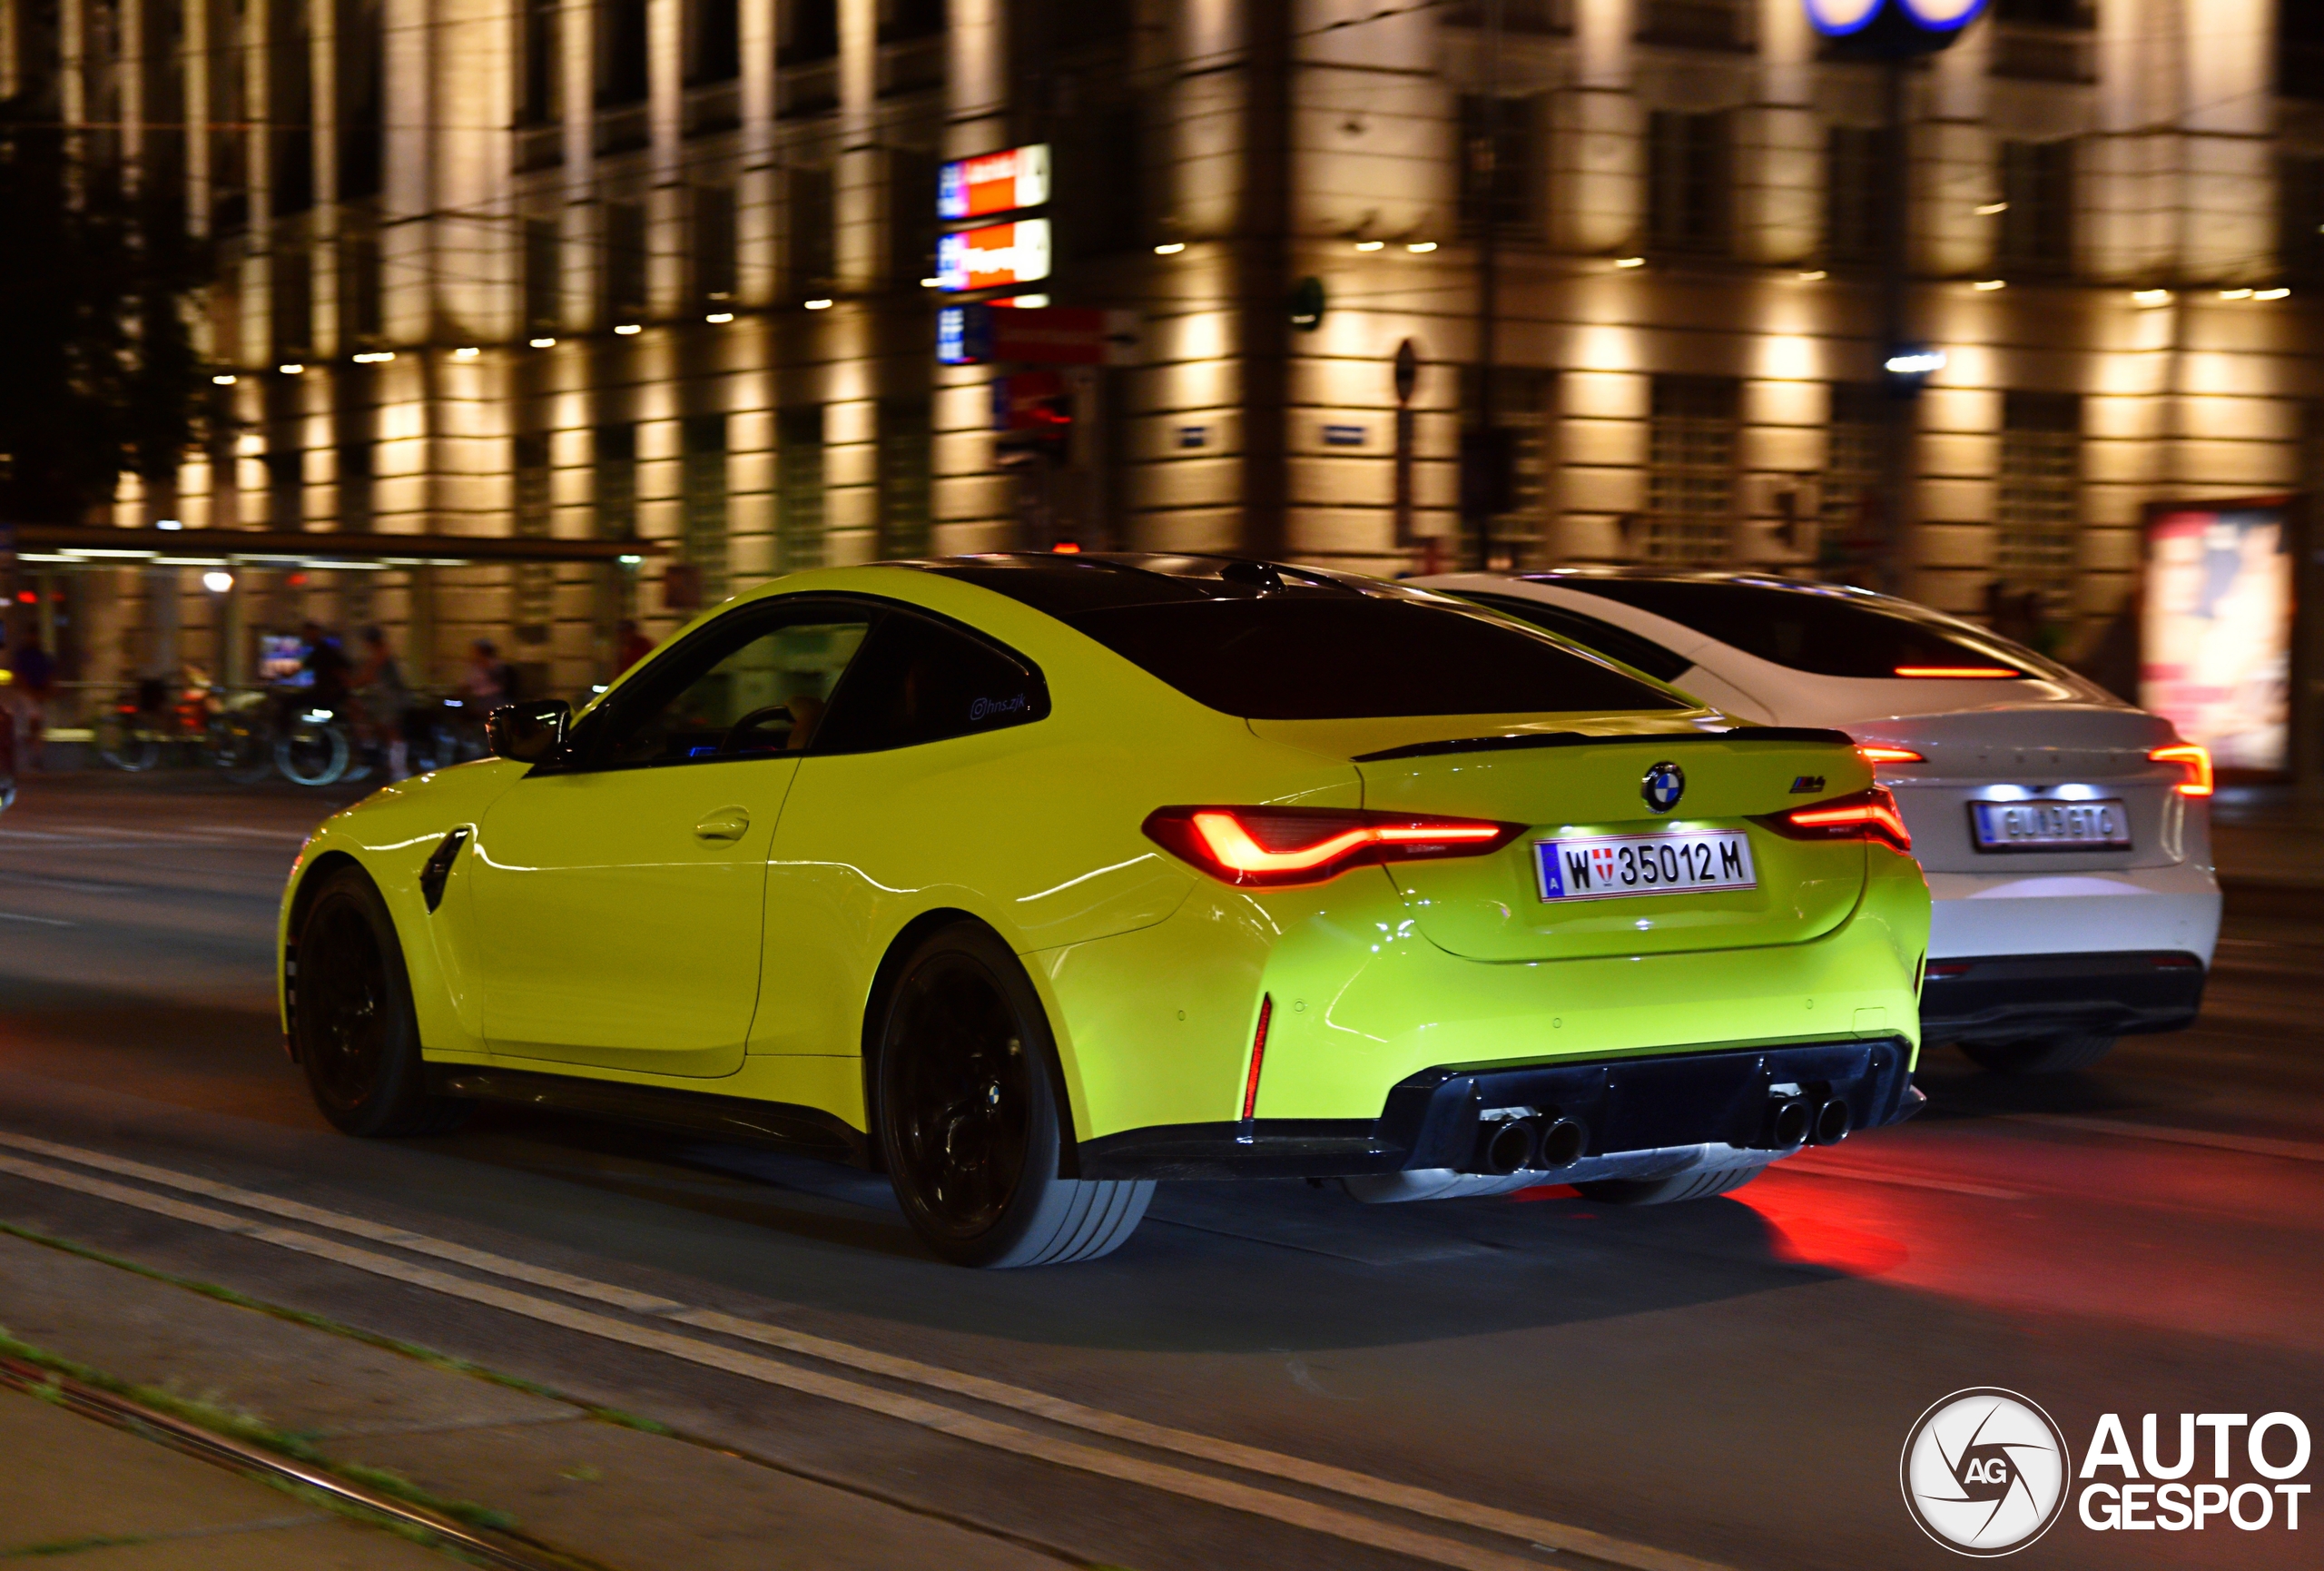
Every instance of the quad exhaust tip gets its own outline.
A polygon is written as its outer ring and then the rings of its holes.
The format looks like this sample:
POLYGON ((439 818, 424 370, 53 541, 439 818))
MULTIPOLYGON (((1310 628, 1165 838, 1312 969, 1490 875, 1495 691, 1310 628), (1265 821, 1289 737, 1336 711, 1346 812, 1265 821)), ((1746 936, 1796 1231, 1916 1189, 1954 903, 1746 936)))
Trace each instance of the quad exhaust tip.
POLYGON ((1553 1171, 1571 1165, 1581 1158, 1588 1141, 1588 1128, 1579 1121, 1561 1117, 1522 1116, 1494 1121, 1482 1132, 1476 1166, 1482 1172, 1504 1177, 1524 1170, 1553 1171))
POLYGON ((1816 1145, 1826 1146, 1837 1144, 1846 1138, 1852 1126, 1852 1112, 1844 1098, 1834 1096, 1826 1099, 1817 1107, 1810 1136, 1816 1145))
POLYGON ((1787 1096, 1773 1102, 1768 1116, 1767 1142, 1771 1149, 1788 1151, 1806 1144, 1814 1132, 1817 1109, 1805 1096, 1787 1096))

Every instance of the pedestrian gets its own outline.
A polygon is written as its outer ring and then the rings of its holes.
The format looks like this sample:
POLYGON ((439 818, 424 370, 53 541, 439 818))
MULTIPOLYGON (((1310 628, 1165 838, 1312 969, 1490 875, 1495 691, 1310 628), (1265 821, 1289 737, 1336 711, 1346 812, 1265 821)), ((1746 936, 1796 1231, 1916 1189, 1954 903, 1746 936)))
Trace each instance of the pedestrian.
POLYGON ((358 700, 375 736, 386 736, 389 779, 399 781, 408 777, 410 746, 417 719, 399 664, 383 628, 373 624, 362 631, 362 653, 353 679, 358 700))
POLYGON ((309 677, 310 703, 316 707, 340 712, 348 708, 350 694, 350 677, 352 665, 337 640, 320 624, 310 619, 302 626, 301 639, 306 647, 300 660, 300 669, 309 677))
POLYGON ((500 658, 496 644, 487 638, 474 640, 464 685, 467 694, 487 710, 496 706, 515 702, 519 697, 519 678, 513 665, 500 658))
POLYGON ((12 647, 9 662, 10 677, 8 707, 14 716, 18 742, 17 755, 23 767, 31 767, 42 758, 46 707, 54 688, 56 672, 54 661, 43 647, 37 631, 30 628, 12 647))
POLYGON ((645 637, 635 620, 625 618, 618 621, 615 644, 614 677, 617 677, 649 654, 655 646, 653 641, 645 637))

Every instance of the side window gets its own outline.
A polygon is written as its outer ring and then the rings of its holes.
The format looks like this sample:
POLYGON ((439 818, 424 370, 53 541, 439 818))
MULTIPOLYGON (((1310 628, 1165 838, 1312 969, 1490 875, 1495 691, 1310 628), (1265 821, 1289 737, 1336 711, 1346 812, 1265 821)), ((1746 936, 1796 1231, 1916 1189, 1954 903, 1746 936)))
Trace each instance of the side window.
POLYGON ((827 725, 812 745, 816 752, 862 752, 909 746, 1036 721, 1049 713, 1045 682, 1030 663, 957 629, 916 615, 896 611, 884 618, 851 669, 827 725))
POLYGON ((586 745, 587 764, 598 766, 657 765, 766 756, 803 750, 813 743, 839 682, 865 640, 875 614, 867 608, 827 603, 747 608, 708 627, 655 661, 611 710, 586 745))

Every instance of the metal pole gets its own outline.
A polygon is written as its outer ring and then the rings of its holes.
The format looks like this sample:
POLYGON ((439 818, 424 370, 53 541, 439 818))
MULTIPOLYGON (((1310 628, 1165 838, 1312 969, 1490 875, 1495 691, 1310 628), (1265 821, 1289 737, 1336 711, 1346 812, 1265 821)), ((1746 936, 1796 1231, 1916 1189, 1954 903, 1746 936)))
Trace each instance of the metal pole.
POLYGON ((1470 152, 1480 186, 1479 277, 1477 322, 1478 393, 1476 460, 1484 470, 1473 490, 1477 510, 1477 569, 1490 570, 1492 552, 1492 509, 1498 486, 1500 457, 1496 435, 1495 342, 1498 308, 1498 152, 1503 108, 1499 92, 1504 0, 1487 0, 1484 38, 1486 66, 1484 133, 1470 152))
POLYGON ((1914 402, 1907 390, 1885 370, 1886 360, 1906 346, 1911 163, 1906 132, 1906 59, 1891 57, 1883 65, 1885 140, 1881 152, 1880 186, 1886 199, 1882 210, 1881 343, 1875 357, 1883 363, 1882 376, 1890 378, 1883 447, 1883 477, 1879 527, 1872 543, 1871 586, 1893 593, 1903 593, 1904 542, 1913 472, 1914 402))

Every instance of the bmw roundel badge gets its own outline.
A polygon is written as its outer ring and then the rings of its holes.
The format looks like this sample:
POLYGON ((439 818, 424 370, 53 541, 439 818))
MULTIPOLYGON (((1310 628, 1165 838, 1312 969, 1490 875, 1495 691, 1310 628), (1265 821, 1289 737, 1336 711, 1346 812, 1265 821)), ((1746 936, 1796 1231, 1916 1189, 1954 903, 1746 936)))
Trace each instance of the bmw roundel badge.
POLYGON ((1656 813, 1669 813, 1679 805, 1685 788, 1685 776, 1682 769, 1675 762, 1662 761, 1655 764, 1645 773, 1641 784, 1641 796, 1648 806, 1656 813))

